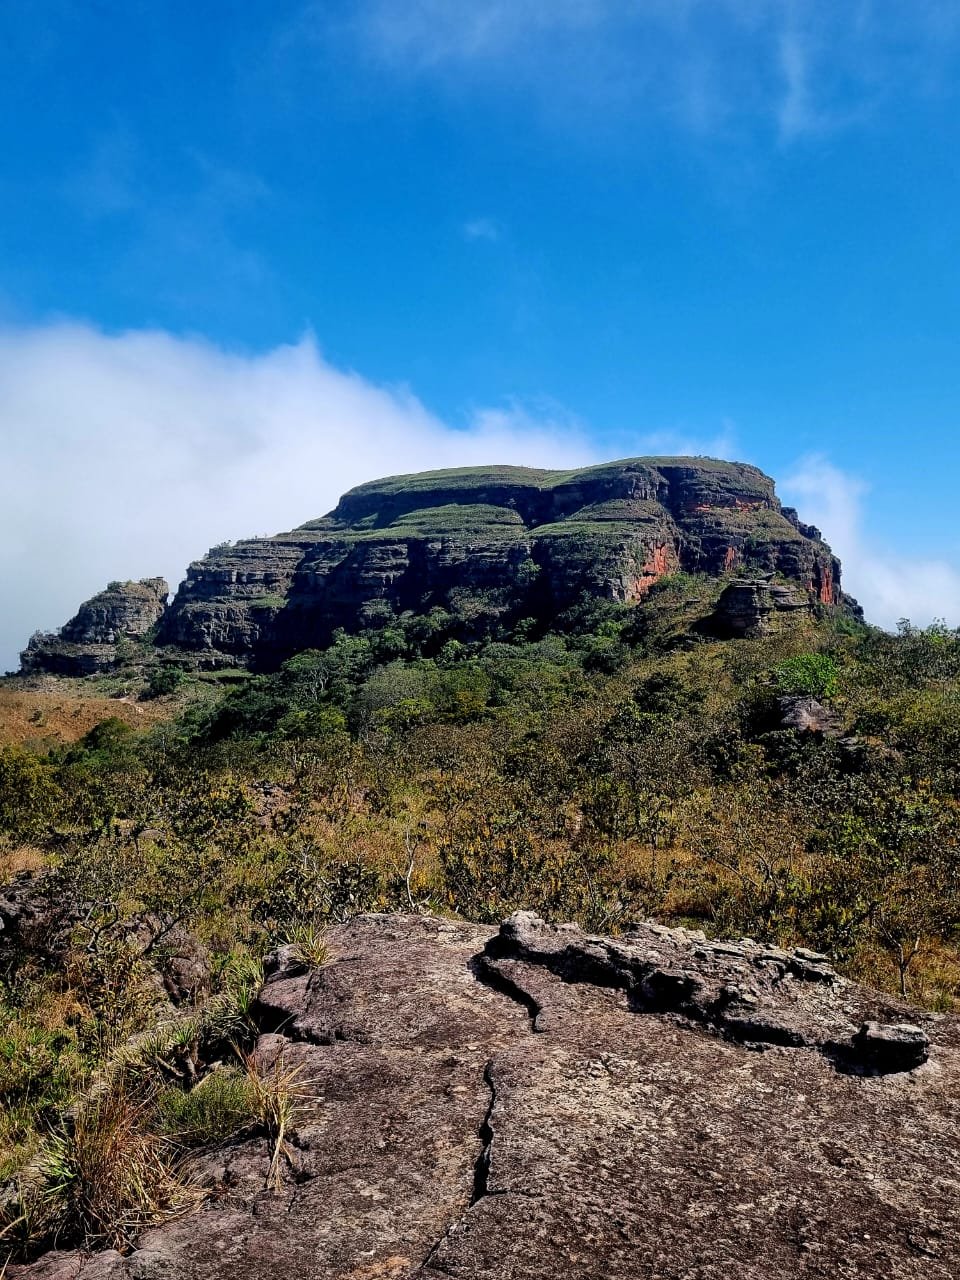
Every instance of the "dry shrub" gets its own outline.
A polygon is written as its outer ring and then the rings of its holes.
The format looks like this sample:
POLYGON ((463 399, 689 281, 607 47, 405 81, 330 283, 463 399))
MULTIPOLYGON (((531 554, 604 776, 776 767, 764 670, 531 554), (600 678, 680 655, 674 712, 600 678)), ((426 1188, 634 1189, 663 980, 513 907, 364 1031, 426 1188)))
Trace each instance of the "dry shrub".
POLYGON ((111 1247, 123 1252, 129 1249, 135 1235, 147 1226, 180 1215, 197 1202, 197 1193, 186 1180, 171 1141, 151 1131, 152 1103, 130 1094, 120 1085, 81 1103, 60 1132, 48 1138, 21 1177, 17 1212, 10 1212, 3 1233, 27 1252, 50 1243, 80 1241, 85 1247, 111 1247))

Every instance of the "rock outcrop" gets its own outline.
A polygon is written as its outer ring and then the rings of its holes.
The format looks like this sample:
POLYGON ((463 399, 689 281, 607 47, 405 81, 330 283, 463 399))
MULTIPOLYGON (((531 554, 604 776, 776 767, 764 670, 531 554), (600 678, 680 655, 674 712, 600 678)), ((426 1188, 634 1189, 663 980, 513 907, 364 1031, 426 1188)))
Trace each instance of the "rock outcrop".
POLYGON ((117 643, 123 640, 141 640, 158 624, 166 609, 169 590, 167 582, 159 577, 137 581, 115 582, 82 605, 75 616, 58 633, 35 633, 21 657, 21 669, 26 673, 43 671, 72 676, 94 674, 109 670, 118 662, 117 643))
POLYGON ((810 596, 796 585, 772 582, 769 578, 736 579, 724 589, 713 613, 705 622, 702 629, 720 638, 741 638, 767 635, 786 629, 798 614, 810 613, 810 596))
MULTIPOLYGON (((640 602, 661 577, 679 571, 736 579, 711 624, 716 635, 760 634, 823 607, 854 608, 840 589, 840 564, 815 530, 778 502, 772 479, 748 464, 686 458, 638 458, 572 471, 554 472, 515 467, 470 468, 389 478, 351 489, 330 514, 284 534, 221 545, 193 564, 158 626, 157 644, 188 652, 204 665, 247 663, 269 668, 304 648, 325 646, 339 627, 349 631, 380 624, 405 611, 446 610, 462 639, 489 633, 501 621, 531 617, 548 623, 585 595, 628 603, 640 602)), ((142 634, 121 626, 114 606, 144 584, 127 584, 88 603, 58 637, 36 637, 24 655, 24 671, 100 670, 112 661, 109 635, 142 634)))
POLYGON ((812 603, 841 604, 840 565, 816 532, 780 506, 771 480, 752 466, 701 459, 635 459, 572 472, 551 472, 505 467, 436 472, 377 481, 348 492, 330 515, 275 538, 250 540, 217 550, 192 565, 162 625, 162 641, 185 648, 276 661, 301 648, 326 644, 336 627, 355 630, 375 611, 446 609, 475 631, 502 615, 552 617, 586 594, 627 602, 638 602, 661 576, 679 570, 722 576, 746 570, 780 575, 794 584, 795 607, 809 613, 812 603))
POLYGON ((255 1013, 263 1030, 255 1051, 262 1070, 299 1068, 298 1088, 307 1095, 294 1128, 279 1193, 270 1184, 267 1138, 246 1135, 201 1157, 196 1175, 208 1186, 208 1201, 198 1212, 144 1232, 131 1256, 60 1253, 9 1273, 24 1280, 263 1280, 280 1275, 366 1280, 407 1278, 629 1280, 815 1279, 952 1280, 960 1271, 960 1022, 924 1014, 839 979, 822 956, 755 944, 709 942, 700 934, 643 924, 615 941, 518 913, 498 930, 418 916, 364 916, 330 933, 330 962, 311 970, 288 949, 274 955, 255 1013))

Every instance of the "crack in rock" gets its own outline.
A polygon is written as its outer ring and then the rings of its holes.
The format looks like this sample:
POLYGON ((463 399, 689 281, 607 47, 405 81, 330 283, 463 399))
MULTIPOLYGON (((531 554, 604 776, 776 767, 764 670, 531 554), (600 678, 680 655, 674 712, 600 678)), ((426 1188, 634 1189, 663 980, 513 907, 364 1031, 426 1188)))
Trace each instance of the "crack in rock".
POLYGON ((484 1067, 483 1079, 490 1092, 490 1099, 487 1109, 479 1127, 478 1134, 483 1146, 475 1165, 473 1190, 470 1202, 470 1208, 489 1193, 489 1178, 492 1160, 492 1149, 494 1138, 492 1119, 497 1100, 497 1091, 493 1073, 493 1060, 489 1058, 484 1067))
POLYGON ((482 1145, 474 1167, 473 1185, 470 1200, 464 1212, 460 1214, 431 1248, 420 1268, 418 1274, 431 1270, 449 1274, 448 1269, 434 1259, 442 1246, 455 1234, 466 1217, 478 1202, 492 1194, 503 1194, 489 1190, 489 1178, 492 1160, 492 1148, 494 1137, 492 1118, 497 1100, 497 1089, 493 1074, 493 1059, 488 1059, 484 1065, 483 1080, 489 1091, 490 1098, 477 1132, 482 1145))

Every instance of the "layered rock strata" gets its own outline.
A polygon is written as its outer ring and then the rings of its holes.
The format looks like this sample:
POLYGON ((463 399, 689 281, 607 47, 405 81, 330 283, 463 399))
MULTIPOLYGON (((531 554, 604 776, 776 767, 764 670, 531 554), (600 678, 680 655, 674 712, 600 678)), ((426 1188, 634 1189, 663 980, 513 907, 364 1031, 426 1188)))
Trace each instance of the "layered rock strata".
POLYGON ((960 1209, 955 1172, 960 1154, 960 1025, 956 1018, 925 1015, 838 978, 822 956, 743 943, 710 943, 700 934, 643 924, 619 939, 593 937, 519 912, 499 930, 418 916, 364 916, 330 932, 330 962, 311 970, 288 949, 274 955, 255 1012, 262 1031, 255 1053, 262 1071, 298 1069, 302 1099, 278 1193, 271 1185, 267 1137, 248 1134, 201 1157, 197 1171, 210 1196, 198 1213, 144 1232, 131 1256, 55 1254, 9 1274, 27 1280, 266 1280, 281 1274, 345 1280, 470 1280, 568 1277, 572 1280, 720 1280, 733 1274, 742 1279, 952 1280, 960 1271, 960 1209))
POLYGON ((118 641, 144 639, 159 622, 167 606, 169 587, 162 577, 137 581, 115 582, 81 605, 76 615, 56 633, 35 633, 21 657, 21 668, 24 673, 49 672, 71 676, 93 674, 109 670, 118 660, 118 641))
POLYGON ((641 600, 658 578, 680 569, 718 576, 761 570, 791 580, 801 609, 842 603, 839 563, 817 533, 779 503, 771 480, 753 467, 704 459, 635 459, 577 471, 552 472, 506 467, 428 473, 373 482, 348 492, 330 515, 275 538, 248 540, 216 551, 192 565, 163 623, 161 640, 188 649, 276 660, 301 648, 326 644, 335 628, 356 629, 375 611, 447 609, 475 630, 500 615, 553 617, 585 594, 631 603, 641 600))
POLYGON ((515 467, 472 468, 389 478, 351 489, 330 514, 284 534, 220 545, 192 565, 168 609, 158 603, 167 585, 121 584, 89 602, 58 636, 35 637, 23 657, 23 670, 76 673, 103 669, 114 661, 111 636, 141 635, 160 618, 156 642, 193 654, 200 664, 273 666, 297 651, 327 645, 337 628, 353 631, 387 621, 397 613, 444 609, 462 639, 489 633, 501 621, 530 617, 547 623, 586 596, 627 603, 640 602, 660 578, 680 570, 734 580, 710 626, 717 635, 759 635, 813 614, 818 607, 855 608, 842 591, 840 565, 817 531, 780 504, 771 479, 752 466, 706 459, 638 458, 575 471, 554 472, 515 467), (147 606, 141 614, 133 607, 139 594, 147 606))
POLYGON ((810 609, 810 596, 798 585, 772 582, 769 578, 738 579, 730 583, 723 591, 712 615, 706 620, 702 629, 720 638, 741 638, 768 635, 788 628, 798 615, 808 614, 810 609))

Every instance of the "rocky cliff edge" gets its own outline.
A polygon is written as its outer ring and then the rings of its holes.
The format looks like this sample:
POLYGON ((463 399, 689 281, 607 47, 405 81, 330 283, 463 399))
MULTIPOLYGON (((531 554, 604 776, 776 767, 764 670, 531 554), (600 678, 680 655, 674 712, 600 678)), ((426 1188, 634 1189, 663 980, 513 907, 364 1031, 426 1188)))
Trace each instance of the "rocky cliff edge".
POLYGON ((716 635, 763 634, 827 607, 859 613, 841 588, 841 566, 817 530, 780 503, 771 478, 750 465, 702 458, 635 458, 577 470, 551 471, 505 466, 457 469, 393 477, 359 486, 343 496, 334 510, 287 533, 222 544, 191 565, 170 606, 156 610, 153 596, 141 616, 139 598, 151 583, 123 584, 125 599, 112 589, 85 605, 59 636, 36 637, 23 656, 23 671, 80 674, 106 669, 117 660, 106 634, 143 636, 155 624, 156 643, 209 666, 246 664, 270 667, 304 648, 324 647, 338 628, 353 632, 403 613, 443 609, 463 638, 492 634, 505 623, 528 617, 548 624, 585 596, 631 604, 641 601, 659 579, 682 570, 739 584, 725 599, 712 628, 716 635), (124 609, 134 604, 138 631, 122 625, 124 609))

